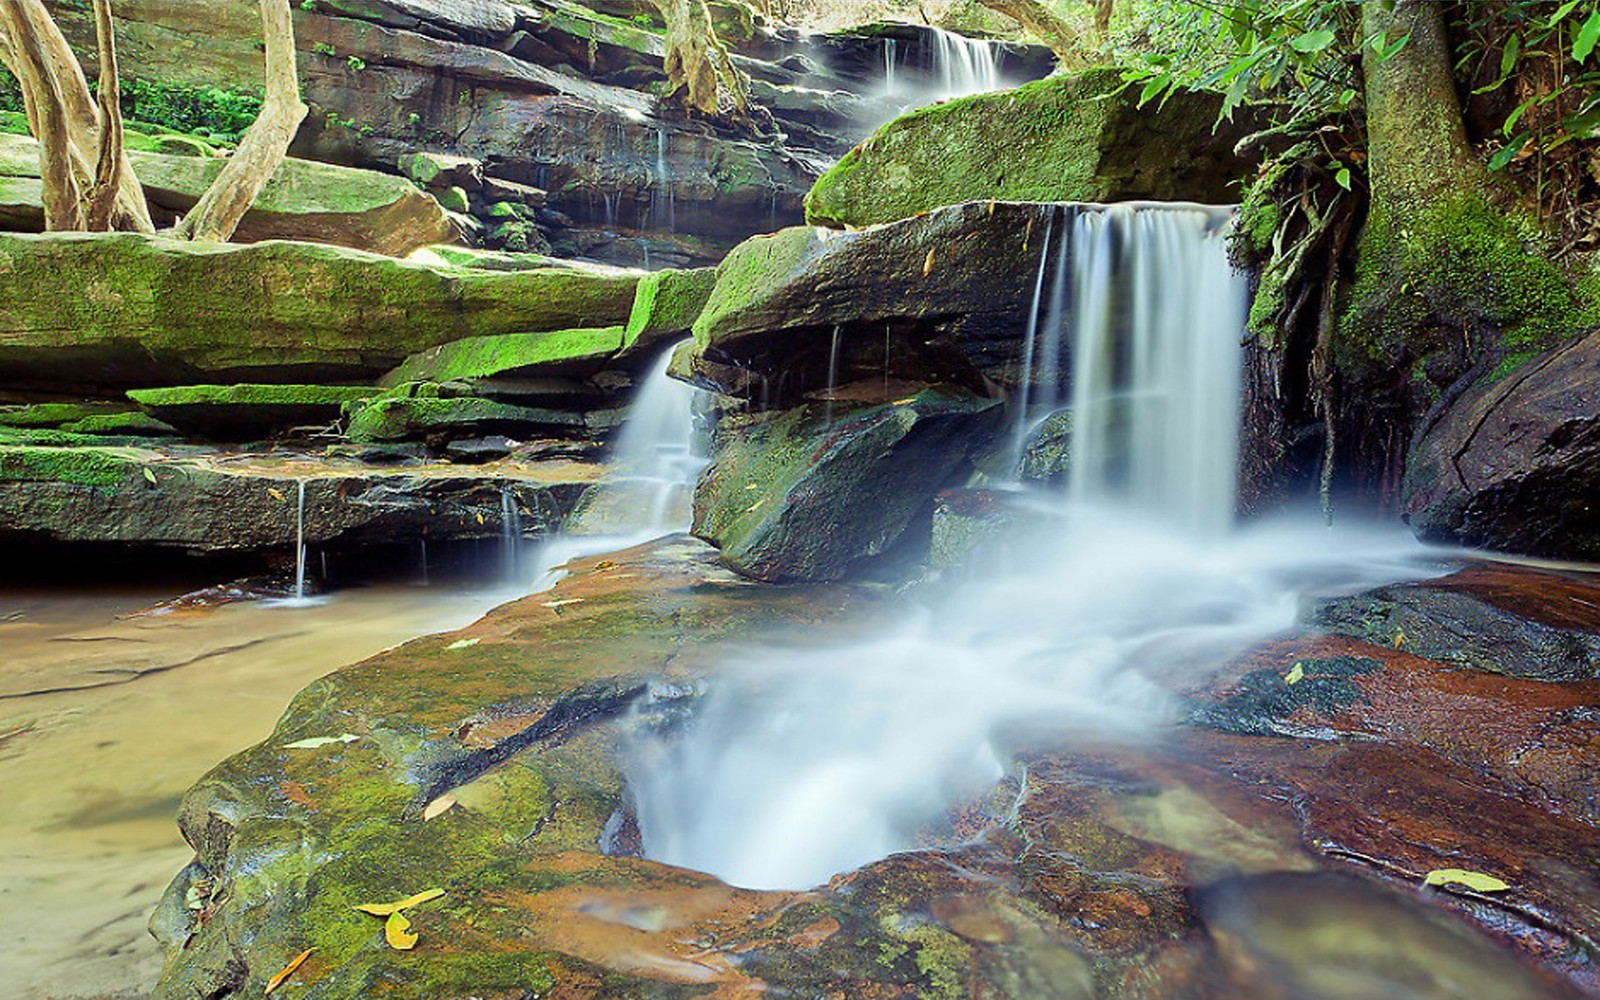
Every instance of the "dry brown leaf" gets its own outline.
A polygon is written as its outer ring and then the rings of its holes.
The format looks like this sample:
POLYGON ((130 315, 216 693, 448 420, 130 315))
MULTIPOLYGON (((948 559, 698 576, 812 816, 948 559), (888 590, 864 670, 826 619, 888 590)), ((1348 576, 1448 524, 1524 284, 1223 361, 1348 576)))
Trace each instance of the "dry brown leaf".
POLYGON ((361 904, 354 907, 356 910, 376 916, 388 916, 403 910, 444 895, 444 889, 430 889, 391 903, 373 904, 361 904))
POLYGON ((310 947, 300 953, 294 958, 279 972, 269 980, 264 990, 264 994, 271 994, 293 975, 307 959, 315 949, 310 947))
POLYGON ((457 799, 453 794, 447 793, 436 798, 425 807, 423 814, 423 820, 428 821, 442 814, 457 805, 457 799))
POLYGON ((397 912, 388 916, 384 929, 385 939, 389 946, 397 950, 410 950, 416 945, 419 936, 411 930, 411 925, 409 921, 403 914, 397 912))
POLYGON ((268 488, 267 491, 269 495, 280 502, 286 502, 286 498, 284 494, 275 488, 268 488))

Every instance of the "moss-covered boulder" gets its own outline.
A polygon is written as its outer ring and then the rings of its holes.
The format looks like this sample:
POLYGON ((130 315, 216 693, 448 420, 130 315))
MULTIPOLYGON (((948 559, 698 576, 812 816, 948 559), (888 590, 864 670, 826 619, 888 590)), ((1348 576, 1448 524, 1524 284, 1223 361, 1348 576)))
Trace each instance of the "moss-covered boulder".
POLYGON ((600 370, 623 346, 622 326, 473 337, 445 344, 414 354, 380 380, 380 384, 390 387, 418 381, 442 382, 475 380, 500 376, 589 376, 600 370))
POLYGON ((338 418, 344 403, 376 394, 374 388, 341 386, 236 384, 232 385, 205 385, 129 390, 128 397, 146 413, 191 436, 213 440, 246 441, 292 427, 317 424, 328 425, 338 418))
POLYGON ((0 543, 49 539, 58 542, 177 548, 198 552, 292 552, 298 536, 311 545, 352 546, 430 540, 499 538, 507 490, 521 509, 521 527, 532 534, 558 523, 601 470, 574 462, 529 463, 512 460, 467 471, 443 462, 381 468, 313 454, 245 459, 204 449, 143 446, 53 446, 0 443, 0 543), (298 492, 302 483, 305 493, 304 519, 299 518, 298 492))
POLYGON ((630 313, 637 276, 631 273, 599 274, 564 267, 507 273, 432 266, 313 243, 199 244, 133 234, 0 235, 0 366, 11 386, 115 389, 217 382, 334 383, 372 380, 410 355, 435 345, 474 336, 624 323, 630 313))
MULTIPOLYGON (((814 403, 784 411, 726 417, 719 426, 712 461, 695 492, 693 533, 718 545, 726 561, 744 575, 767 581, 839 579, 859 570, 903 543, 925 549, 935 494, 955 482, 1000 423, 1000 401, 950 391, 891 383, 894 401, 814 403)), ((880 382, 861 389, 882 393, 880 382)))
MULTIPOLYGON (((279 166, 239 224, 233 240, 240 243, 279 239, 326 243, 402 257, 417 248, 458 238, 458 230, 436 200, 401 178, 381 173, 289 157, 279 166)), ((197 145, 180 153, 130 151, 129 158, 156 216, 174 218, 190 210, 227 163, 197 145)), ((0 134, 0 224, 17 231, 43 231, 44 223, 38 178, 38 145, 30 137, 0 134)), ((182 136, 163 136, 168 143, 194 142, 182 136)))
POLYGON ((820 178, 806 198, 807 221, 820 226, 857 227, 901 219, 941 206, 976 200, 1099 202, 1150 199, 1227 203, 1238 199, 1233 183, 1246 175, 1250 167, 1233 153, 1234 144, 1248 131, 1243 115, 1216 128, 1221 94, 1183 92, 1140 108, 1136 91, 1124 89, 1119 69, 1109 68, 1040 80, 1017 89, 953 100, 914 111, 885 125, 820 178))
POLYGON ((688 335, 705 306, 717 281, 717 271, 713 267, 684 270, 664 270, 651 273, 640 281, 630 316, 624 329, 624 349, 647 351, 663 341, 679 339, 688 335))
POLYGON ((889 224, 848 232, 812 227, 794 227, 741 243, 718 268, 716 285, 693 327, 696 344, 687 372, 698 384, 727 394, 765 398, 776 392, 779 406, 838 383, 884 374, 916 381, 958 381, 978 389, 987 380, 1014 387, 1022 375, 1035 275, 1060 249, 1060 239, 1045 239, 1047 232, 1059 234, 1084 207, 973 201, 889 224))

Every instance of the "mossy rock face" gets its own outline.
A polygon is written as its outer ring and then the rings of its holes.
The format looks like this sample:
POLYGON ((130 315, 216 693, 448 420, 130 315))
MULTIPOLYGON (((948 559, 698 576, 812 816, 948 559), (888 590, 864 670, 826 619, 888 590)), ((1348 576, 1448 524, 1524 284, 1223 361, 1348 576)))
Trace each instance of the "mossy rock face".
POLYGON ((507 334, 469 338, 434 347, 410 357, 379 381, 387 387, 418 381, 447 382, 503 376, 588 376, 598 371, 623 347, 623 327, 604 327, 507 334))
POLYGON ((416 538, 443 539, 499 538, 505 490, 522 509, 521 527, 534 533, 560 522, 599 470, 573 463, 540 468, 508 463, 468 472, 446 464, 377 468, 305 454, 293 463, 233 458, 225 462, 198 448, 173 449, 149 440, 138 446, 98 444, 87 434, 49 431, 59 443, 7 443, 0 434, 0 542, 42 537, 65 543, 119 543, 131 546, 171 547, 200 552, 292 552, 298 536, 310 544, 413 543, 416 538), (298 483, 306 490, 304 525, 297 518, 298 483))
POLYGON ((1430 415, 1407 459, 1403 504, 1406 518, 1419 536, 1427 540, 1547 557, 1592 561, 1600 559, 1600 509, 1594 502, 1600 486, 1600 334, 1593 334, 1541 353, 1503 373, 1483 363, 1479 383, 1430 415))
POLYGON ((806 198, 807 221, 819 226, 858 227, 902 219, 942 206, 977 200, 1098 202, 1149 199, 1228 203, 1238 199, 1234 182, 1248 174, 1248 165, 1232 153, 1235 142, 1250 130, 1244 112, 1214 131, 1222 101, 1220 94, 1183 93, 1139 109, 1136 91, 1124 90, 1119 69, 1110 68, 1043 79, 1013 90, 962 98, 914 111, 885 125, 820 178, 806 198))
POLYGON ((415 392, 416 384, 409 384, 397 390, 348 407, 351 417, 347 430, 350 441, 372 443, 494 433, 514 434, 525 437, 531 435, 570 434, 586 429, 583 415, 573 411, 520 406, 477 397, 438 395, 438 386, 424 385, 425 392, 415 392))
POLYGON ((210 382, 357 382, 375 378, 410 355, 433 346, 473 336, 620 323, 628 317, 638 276, 630 273, 601 274, 565 268, 504 272, 429 266, 313 243, 199 244, 133 234, 54 234, 38 236, 0 234, 0 365, 12 386, 109 389, 210 382))
POLYGON ((859 570, 908 539, 908 532, 928 532, 934 495, 954 482, 999 425, 1000 401, 936 389, 892 386, 902 397, 893 402, 810 404, 785 411, 725 418, 716 435, 712 462, 695 492, 693 533, 718 545, 726 561, 747 576, 770 581, 839 579, 859 570))
POLYGON ((50 402, 0 407, 0 427, 27 428, 63 428, 67 425, 87 418, 128 412, 133 409, 128 404, 104 402, 50 402))
POLYGON ((343 403, 375 395, 377 388, 338 386, 241 384, 237 385, 202 385, 128 391, 128 396, 146 412, 188 435, 212 440, 245 441, 297 426, 330 424, 339 417, 343 403))
MULTIPOLYGON (((435 199, 401 178, 392 175, 289 157, 279 166, 239 224, 233 241, 252 242, 280 239, 326 243, 400 257, 421 246, 453 240, 460 234, 435 199)), ((129 159, 154 210, 176 216, 190 211, 227 163, 198 140, 183 136, 161 136, 156 142, 184 147, 182 153, 166 147, 157 152, 129 151, 129 159)), ((43 231, 42 202, 37 201, 38 145, 30 137, 0 135, 0 219, 16 230, 43 231)))
POLYGON ((665 270, 651 273, 640 281, 631 313, 624 332, 624 349, 649 351, 662 341, 686 338, 703 310, 717 281, 717 270, 712 267, 687 270, 665 270))
POLYGON ((726 394, 762 396, 781 385, 786 393, 824 390, 831 374, 836 384, 883 373, 886 365, 895 377, 928 382, 956 382, 979 389, 986 380, 1013 389, 1022 377, 1034 277, 1047 256, 1052 261, 1062 242, 1054 237, 1080 213, 1095 208, 1073 205, 971 202, 884 225, 846 232, 812 227, 794 227, 741 243, 718 268, 716 286, 693 327, 696 349, 686 371, 700 385, 726 394))

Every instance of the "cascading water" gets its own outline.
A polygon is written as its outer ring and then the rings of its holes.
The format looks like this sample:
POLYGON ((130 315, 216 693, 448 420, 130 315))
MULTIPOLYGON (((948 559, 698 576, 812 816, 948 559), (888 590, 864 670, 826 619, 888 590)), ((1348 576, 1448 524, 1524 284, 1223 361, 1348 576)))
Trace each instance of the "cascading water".
POLYGON ((500 489, 501 513, 501 524, 502 573, 507 580, 514 581, 518 579, 518 570, 521 545, 523 536, 520 513, 515 495, 509 486, 502 485, 500 489))
POLYGON ((699 390, 666 374, 674 351, 668 347, 642 381, 613 446, 612 469, 604 481, 591 488, 579 510, 564 526, 563 533, 544 542, 536 560, 534 590, 544 589, 559 580, 558 567, 575 558, 610 551, 689 529, 689 498, 705 461, 694 448, 694 407, 699 390))
MULTIPOLYGON (((654 704, 643 706, 629 786, 646 856, 756 888, 802 888, 943 833, 952 808, 992 793, 1019 750, 1036 743, 1151 738, 1177 715, 1161 679, 1208 671, 1262 639, 1293 627, 1304 589, 1365 586, 1426 573, 1424 549, 1397 532, 1324 529, 1319 522, 1255 524, 1231 533, 1239 355, 1246 297, 1243 278, 1230 272, 1224 250, 1227 212, 1192 206, 1068 206, 1049 311, 1035 326, 1035 371, 1049 371, 1061 342, 1072 346, 1071 404, 1088 425, 1068 497, 1057 496, 1000 569, 926 589, 918 608, 868 642, 807 652, 779 649, 745 656, 707 684, 685 723, 659 724, 654 704)), ((1037 396, 1047 406, 1053 386, 1037 396)))
POLYGON ((297 480, 296 548, 296 575, 294 591, 294 600, 299 601, 305 600, 306 557, 305 532, 305 511, 306 485, 304 480, 297 480))
POLYGON ((902 72, 904 53, 897 38, 884 39, 884 93, 892 100, 910 99, 910 106, 995 91, 1007 86, 1001 72, 1004 48, 995 43, 935 28, 926 28, 930 34, 922 72, 918 75, 915 66, 910 74, 902 72), (925 82, 915 80, 920 75, 925 82))

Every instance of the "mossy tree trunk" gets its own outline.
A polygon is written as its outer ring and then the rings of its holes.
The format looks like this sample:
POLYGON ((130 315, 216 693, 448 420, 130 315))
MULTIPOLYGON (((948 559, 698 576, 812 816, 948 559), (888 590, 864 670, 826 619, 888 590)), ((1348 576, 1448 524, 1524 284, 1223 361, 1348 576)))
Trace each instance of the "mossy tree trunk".
MULTIPOLYGON (((1075 68, 1089 63, 1077 33, 1073 27, 1038 0, 978 0, 982 5, 1019 23, 1028 34, 1051 48, 1063 67, 1075 68)), ((1095 16, 1097 32, 1101 29, 1101 8, 1103 5, 1108 28, 1111 5, 1103 0, 1097 0, 1095 16)))
POLYGON ((1341 369, 1390 383, 1422 408, 1484 358, 1547 345, 1579 324, 1581 307, 1565 274, 1540 251, 1538 225, 1489 171, 1468 140, 1453 76, 1453 59, 1444 22, 1445 6, 1428 0, 1375 0, 1362 4, 1362 35, 1407 43, 1387 59, 1368 46, 1363 51, 1371 196, 1368 218, 1360 239, 1356 275, 1341 323, 1338 350, 1341 369))

